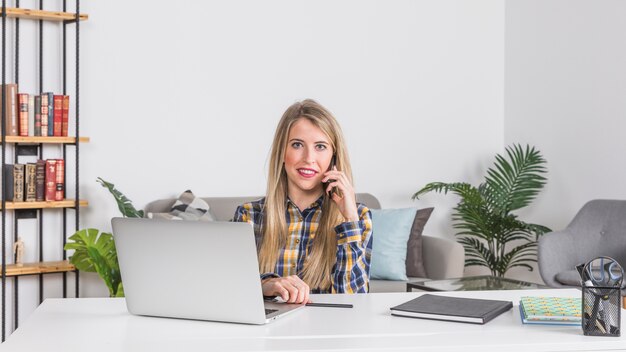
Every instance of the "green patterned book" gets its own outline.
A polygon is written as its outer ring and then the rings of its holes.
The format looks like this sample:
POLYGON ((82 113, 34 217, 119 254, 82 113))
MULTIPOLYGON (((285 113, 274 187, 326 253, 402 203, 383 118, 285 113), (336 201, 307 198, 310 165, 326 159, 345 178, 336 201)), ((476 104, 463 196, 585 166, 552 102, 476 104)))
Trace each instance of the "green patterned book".
POLYGON ((530 324, 554 324, 577 325, 581 325, 581 310, 582 302, 581 298, 561 297, 531 296, 526 296, 521 298, 520 305, 520 312, 523 323, 530 324))

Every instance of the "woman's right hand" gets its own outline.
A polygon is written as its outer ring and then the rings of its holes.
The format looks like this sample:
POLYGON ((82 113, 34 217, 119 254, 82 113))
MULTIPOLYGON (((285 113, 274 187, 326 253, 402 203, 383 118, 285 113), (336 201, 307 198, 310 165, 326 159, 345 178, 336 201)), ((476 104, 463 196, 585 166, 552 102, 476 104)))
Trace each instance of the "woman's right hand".
POLYGON ((279 296, 287 303, 294 303, 298 304, 305 303, 309 303, 309 296, 310 290, 309 286, 296 275, 292 275, 287 277, 269 278, 262 281, 262 290, 264 296, 279 296))

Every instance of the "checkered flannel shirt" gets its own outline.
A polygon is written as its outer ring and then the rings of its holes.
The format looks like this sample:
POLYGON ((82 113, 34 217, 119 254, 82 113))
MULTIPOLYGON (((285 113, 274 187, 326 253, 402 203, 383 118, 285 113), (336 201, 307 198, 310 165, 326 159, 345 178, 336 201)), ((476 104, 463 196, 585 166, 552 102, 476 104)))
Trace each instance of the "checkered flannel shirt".
MULTIPOLYGON (((337 246, 336 263, 333 267, 332 274, 332 286, 327 288, 312 288, 311 293, 367 293, 369 288, 369 275, 372 247, 372 227, 371 214, 368 208, 361 204, 357 204, 357 211, 359 215, 359 221, 341 223, 334 228, 337 238, 337 246)), ((273 273, 262 273, 260 278, 275 277, 284 277, 292 275, 300 276, 310 249, 315 240, 315 236, 321 216, 324 197, 322 196, 308 208, 301 211, 295 204, 287 199, 286 217, 288 228, 288 235, 285 246, 281 251, 273 273)), ((265 198, 238 206, 233 221, 253 223, 257 248, 262 244, 262 226, 265 198)))

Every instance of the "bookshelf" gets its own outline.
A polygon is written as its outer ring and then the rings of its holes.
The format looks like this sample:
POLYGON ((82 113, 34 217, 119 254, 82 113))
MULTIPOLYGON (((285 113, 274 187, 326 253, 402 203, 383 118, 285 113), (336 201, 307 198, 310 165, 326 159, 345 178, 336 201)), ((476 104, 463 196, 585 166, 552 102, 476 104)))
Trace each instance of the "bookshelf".
MULTIPOLYGON (((62 12, 48 11, 33 9, 11 8, 6 8, 6 13, 8 18, 16 18, 36 20, 53 21, 75 21, 76 17, 75 13, 62 12)), ((88 15, 84 14, 80 14, 79 16, 81 21, 88 20, 88 15)))
POLYGON ((44 0, 38 0, 38 9, 20 8, 19 1, 15 1, 15 7, 7 7, 7 0, 2 0, 0 14, 2 22, 2 91, 1 121, 2 175, 0 212, 2 228, 1 297, 1 339, 4 343, 8 332, 7 299, 10 293, 6 287, 10 279, 13 283, 12 298, 13 307, 12 312, 13 323, 12 331, 19 327, 19 278, 25 276, 37 276, 39 288, 39 303, 43 302, 44 286, 44 274, 62 274, 62 297, 68 297, 68 273, 73 273, 75 281, 75 297, 79 297, 79 274, 75 267, 68 262, 66 252, 62 249, 56 258, 44 258, 42 247, 47 233, 61 234, 63 247, 69 234, 79 229, 79 220, 80 208, 88 206, 88 202, 79 197, 79 170, 80 144, 89 142, 89 137, 79 136, 79 94, 80 22, 88 20, 88 15, 80 12, 80 0, 74 0, 75 7, 74 11, 68 11, 67 0, 53 3, 45 2, 47 7, 63 5, 61 11, 43 10, 44 0), (38 95, 44 92, 44 77, 43 62, 52 61, 62 65, 62 94, 71 96, 71 107, 74 117, 70 122, 74 129, 73 135, 65 137, 39 136, 7 136, 6 120, 7 118, 5 84, 16 83, 19 91, 20 56, 20 45, 35 44, 39 50, 38 71, 35 76, 39 78, 38 87, 38 95), (74 156, 73 176, 66 162, 64 170, 64 180, 66 187, 70 178, 74 183, 75 189, 64 188, 65 196, 73 193, 74 197, 56 201, 14 202, 7 199, 5 191, 7 187, 4 172, 6 165, 12 162, 17 164, 21 157, 34 157, 44 159, 44 149, 54 148, 58 158, 66 160, 69 153, 74 156), (37 243, 26 243, 29 248, 39 248, 38 261, 29 263, 15 264, 15 255, 11 260, 7 254, 12 252, 13 244, 17 241, 20 222, 37 220, 37 243), (43 40, 44 22, 57 22, 62 26, 62 64, 56 55, 47 56, 43 49, 43 40), (74 26, 75 88, 71 93, 67 91, 67 42, 73 39, 67 33, 67 26, 74 26), (37 39, 29 38, 20 38, 20 21, 29 21, 38 27, 39 35, 37 39), (61 215, 61 229, 45 227, 43 222, 44 210, 57 209, 51 216, 61 215), (7 41, 7 27, 12 24, 14 38, 12 47, 7 41), (14 65, 13 76, 7 78, 6 69, 8 64, 14 65), (75 230, 68 229, 68 218, 73 218, 75 230), (7 228, 10 220, 14 226, 11 232, 7 228), (6 157, 12 154, 12 160, 6 157), (8 55, 7 49, 12 50, 8 55))
MULTIPOLYGON (((76 205, 76 201, 73 199, 66 199, 62 201, 53 201, 31 202, 5 202, 7 210, 14 209, 50 209, 67 208, 71 208, 76 205)), ((88 206, 88 202, 85 200, 80 200, 78 204, 82 207, 88 206)))
POLYGON ((31 263, 25 263, 21 266, 19 266, 12 264, 7 265, 6 270, 6 276, 9 277, 29 275, 33 275, 49 273, 58 273, 74 271, 75 269, 74 265, 70 264, 66 259, 62 261, 41 262, 31 263))
MULTIPOLYGON (((50 137, 30 136, 26 137, 16 136, 6 136, 5 140, 7 143, 30 144, 76 144, 76 137, 50 137)), ((86 143, 91 140, 87 137, 79 137, 79 143, 86 143)))

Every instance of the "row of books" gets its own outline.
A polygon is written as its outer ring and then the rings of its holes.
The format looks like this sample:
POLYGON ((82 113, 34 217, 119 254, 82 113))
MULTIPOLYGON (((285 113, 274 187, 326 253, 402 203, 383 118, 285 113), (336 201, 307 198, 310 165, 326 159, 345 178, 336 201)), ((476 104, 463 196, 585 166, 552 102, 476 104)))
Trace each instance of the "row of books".
POLYGON ((4 176, 6 180, 7 190, 6 197, 7 201, 20 202, 51 201, 60 201, 64 199, 64 192, 65 188, 64 173, 65 164, 63 159, 49 159, 45 160, 39 160, 35 163, 19 164, 6 164, 4 172, 4 176))
POLYGON ((6 99, 5 112, 6 119, 5 123, 7 136, 68 136, 69 110, 70 101, 68 95, 56 95, 51 92, 42 93, 41 95, 22 93, 18 93, 18 85, 10 83, 4 86, 5 95, 6 99))

